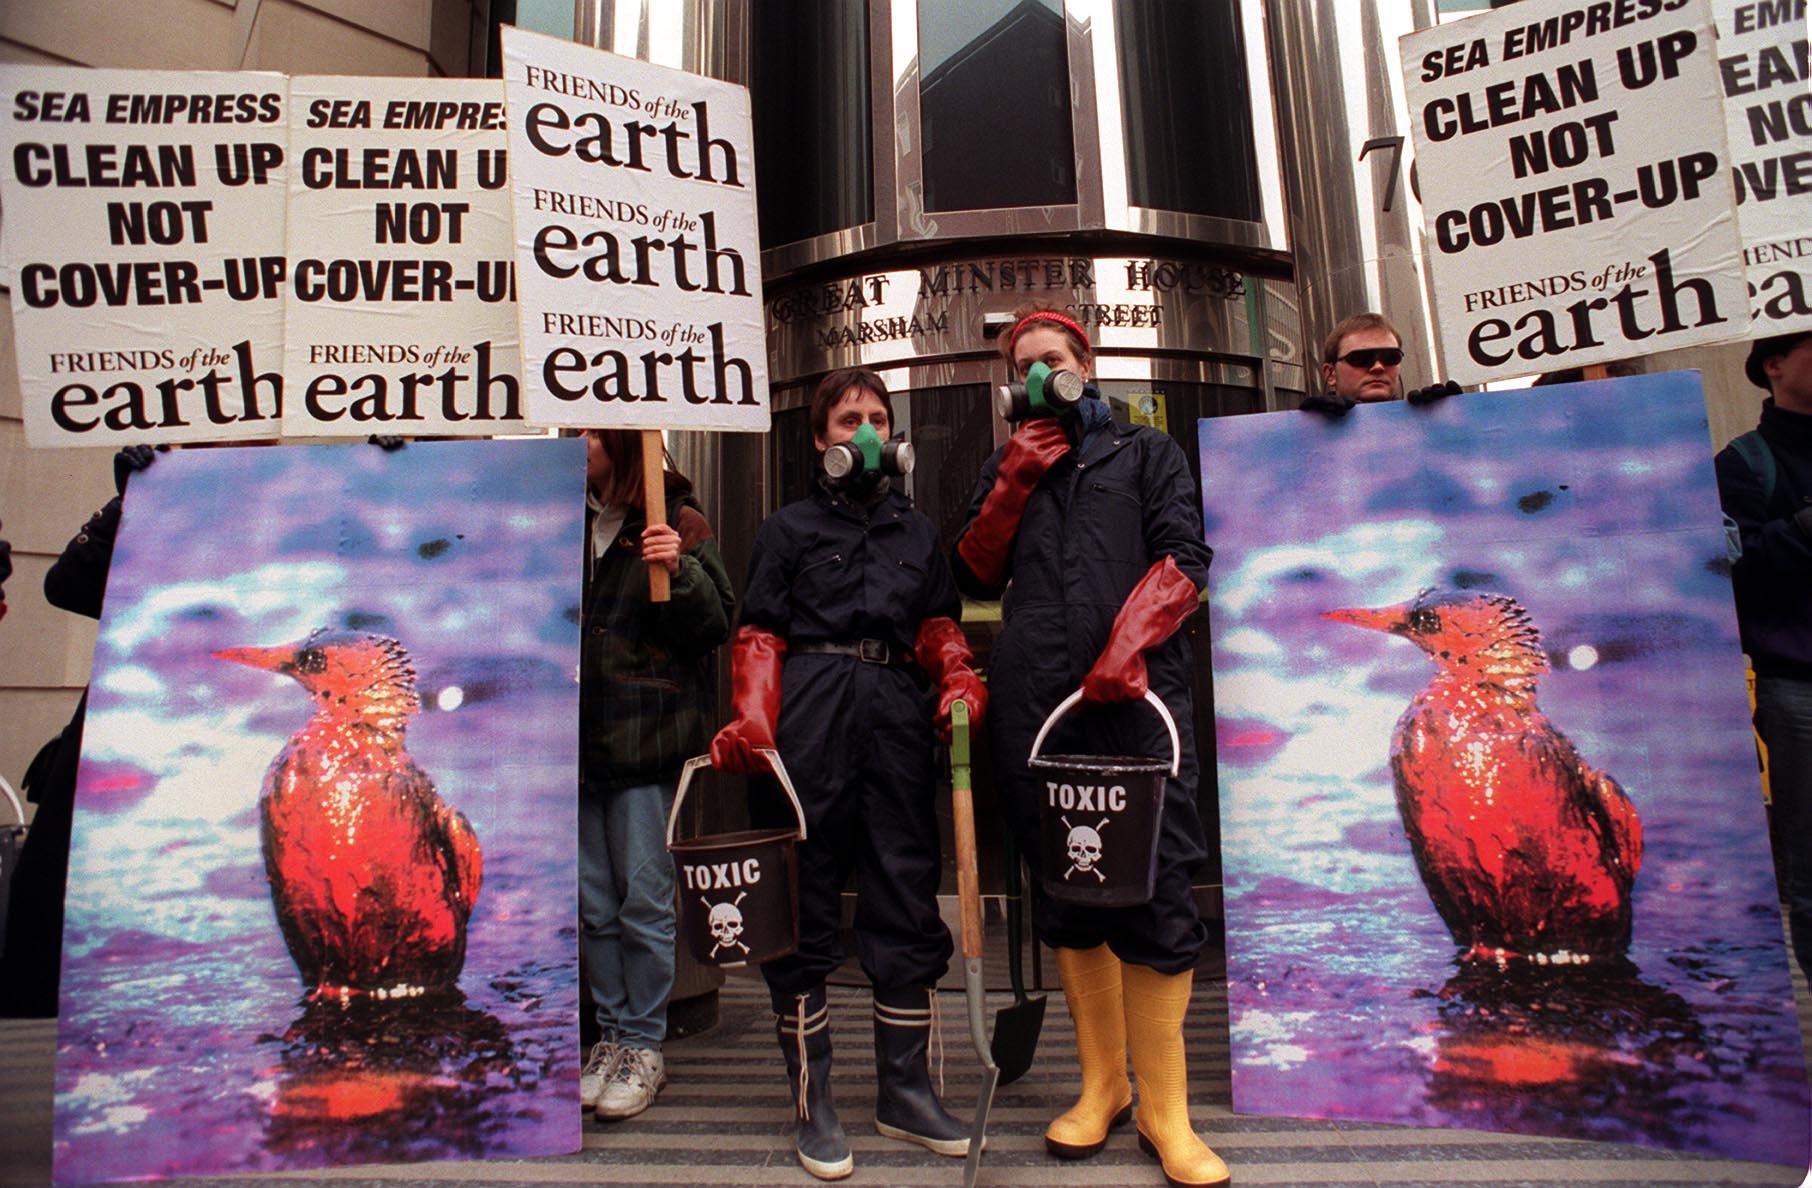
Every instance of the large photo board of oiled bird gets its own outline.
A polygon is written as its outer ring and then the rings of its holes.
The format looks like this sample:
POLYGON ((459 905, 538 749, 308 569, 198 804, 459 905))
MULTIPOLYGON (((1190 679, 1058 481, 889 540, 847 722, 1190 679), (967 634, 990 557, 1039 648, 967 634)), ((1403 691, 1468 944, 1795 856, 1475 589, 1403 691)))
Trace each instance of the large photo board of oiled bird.
POLYGON ((77 793, 64 940, 54 1122, 54 1175, 57 1183, 565 1152, 579 1148, 575 846, 579 562, 582 534, 582 442, 542 440, 240 448, 163 453, 129 484, 96 652, 77 793))
POLYGON ((1199 434, 1206 535, 1216 551, 1211 617, 1225 880, 1233 1108, 1240 1112, 1481 1129, 1635 1144, 1806 1167, 1808 1088, 1764 816, 1701 386, 1696 372, 1451 397, 1430 407, 1364 405, 1338 420, 1300 412, 1202 420, 1199 434))

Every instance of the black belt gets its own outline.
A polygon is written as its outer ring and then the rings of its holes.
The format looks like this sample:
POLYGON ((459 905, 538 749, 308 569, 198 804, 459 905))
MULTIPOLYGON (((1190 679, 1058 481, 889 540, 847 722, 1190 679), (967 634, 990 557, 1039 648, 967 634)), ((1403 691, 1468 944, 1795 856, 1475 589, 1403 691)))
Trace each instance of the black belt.
POLYGON ((851 656, 868 663, 904 668, 912 666, 915 662, 911 654, 891 647, 886 641, 871 639, 862 639, 850 642, 818 642, 789 645, 789 654, 799 655, 822 654, 851 656))

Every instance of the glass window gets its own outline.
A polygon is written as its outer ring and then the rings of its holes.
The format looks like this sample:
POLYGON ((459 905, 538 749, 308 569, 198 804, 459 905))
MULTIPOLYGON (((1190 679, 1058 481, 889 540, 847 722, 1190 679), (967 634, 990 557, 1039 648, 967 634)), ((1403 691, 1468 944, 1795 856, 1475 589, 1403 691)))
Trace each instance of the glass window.
POLYGON ((922 169, 926 210, 941 211, 1075 204, 1076 188, 1068 62, 1062 0, 920 0, 918 8, 922 169))
POLYGON ((760 235, 765 248, 872 222, 873 210, 868 12, 866 0, 764 0, 752 6, 751 90, 758 179, 760 235))
POLYGON ((1115 7, 1127 158, 1129 201, 1136 206, 1250 221, 1262 221, 1238 0, 1119 0, 1115 7))

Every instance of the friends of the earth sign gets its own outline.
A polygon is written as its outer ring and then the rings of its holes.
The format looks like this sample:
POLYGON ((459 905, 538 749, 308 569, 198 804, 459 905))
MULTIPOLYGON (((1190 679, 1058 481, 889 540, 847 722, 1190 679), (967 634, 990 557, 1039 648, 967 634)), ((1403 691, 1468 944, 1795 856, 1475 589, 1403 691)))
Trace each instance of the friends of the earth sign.
POLYGON ((525 395, 530 420, 553 425, 766 431, 769 419, 749 100, 747 89, 509 27, 504 34, 525 395))

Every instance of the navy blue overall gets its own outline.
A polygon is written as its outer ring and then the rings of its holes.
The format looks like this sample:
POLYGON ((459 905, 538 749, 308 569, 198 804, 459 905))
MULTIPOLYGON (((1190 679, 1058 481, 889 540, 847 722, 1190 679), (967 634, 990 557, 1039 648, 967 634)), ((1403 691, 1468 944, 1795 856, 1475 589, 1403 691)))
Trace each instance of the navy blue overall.
MULTIPOLYGON (((1034 927, 1044 944, 1087 949, 1106 943, 1120 959, 1171 975, 1193 967, 1208 936, 1191 894, 1192 874, 1207 854, 1196 802, 1197 758, 1192 726, 1191 651, 1182 631, 1146 654, 1151 687, 1175 717, 1182 744, 1181 777, 1167 783, 1159 840, 1159 866, 1154 898, 1142 906, 1106 909, 1057 903, 1042 893, 1037 802, 1045 784, 1026 764, 1036 732, 1057 703, 1077 688, 1100 654, 1124 600, 1155 562, 1169 555, 1199 588, 1205 588, 1211 552, 1204 542, 1199 497, 1180 447, 1162 431, 1115 422, 1101 399, 1084 399, 1068 429, 1081 446, 1060 459, 1041 481, 1024 510, 1007 565, 1002 627, 989 668, 990 707, 986 722, 1003 811, 1030 868, 1034 927)), ((1077 706, 1046 741, 1046 753, 1169 757, 1169 737, 1149 705, 1077 706)), ((1002 450, 985 462, 964 526, 973 521, 994 484, 1002 450)), ((953 564, 962 591, 978 598, 1001 597, 1001 589, 983 585, 958 557, 953 564)))
MULTIPOLYGON (((932 714, 923 675, 909 660, 921 621, 961 614, 956 588, 933 524, 900 493, 887 493, 869 507, 821 484, 811 496, 780 509, 760 525, 740 621, 775 633, 787 642, 776 743, 806 813, 809 837, 799 856, 800 941, 797 953, 762 966, 778 1013, 790 1009, 793 997, 821 985, 840 961, 840 895, 853 869, 858 884, 854 925, 861 965, 877 991, 932 985, 945 971, 954 946, 937 910, 940 863, 932 714), (882 664, 851 655, 803 653, 802 646, 863 640, 885 643, 890 661, 882 664)), ((760 828, 792 825, 792 810, 771 780, 751 781, 751 821, 760 828)))

